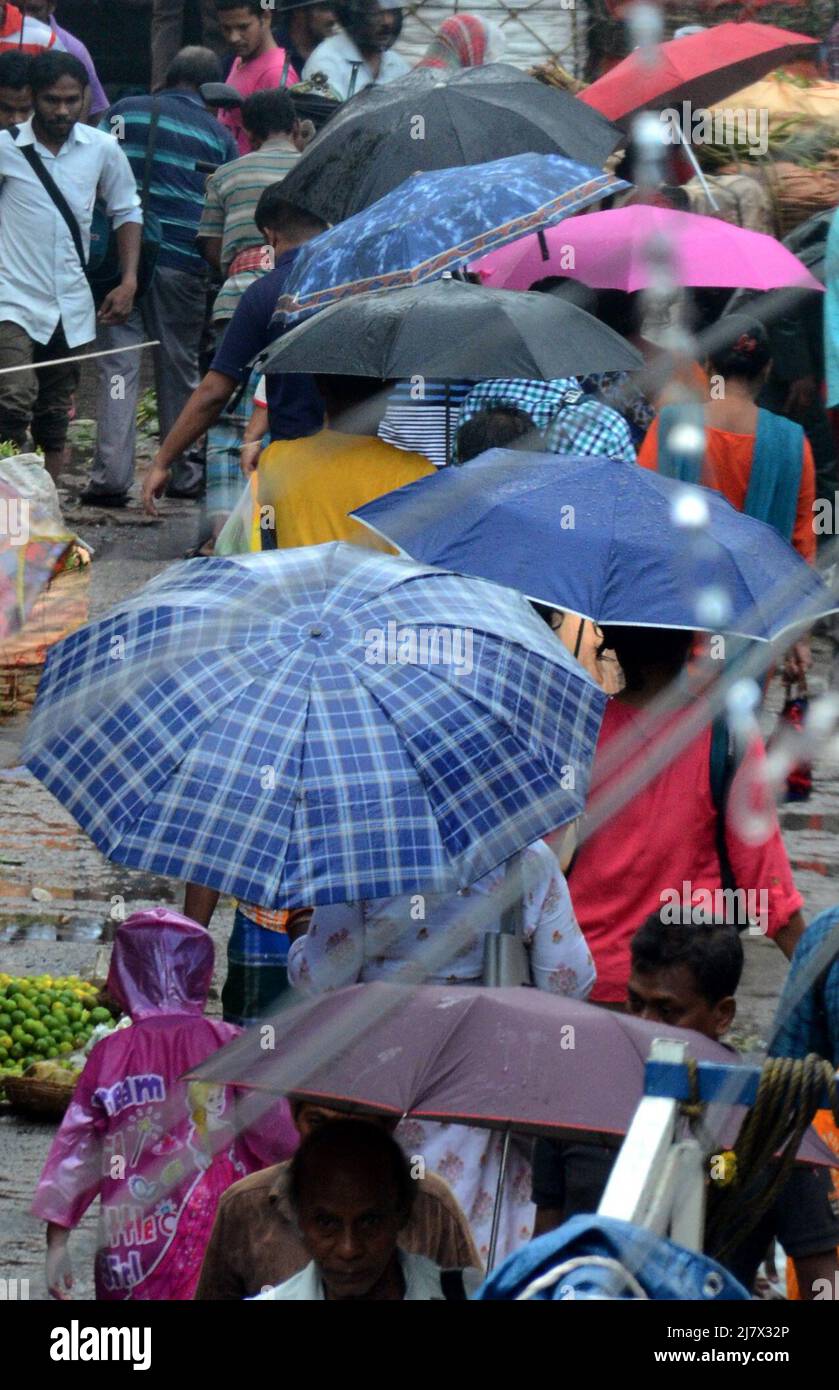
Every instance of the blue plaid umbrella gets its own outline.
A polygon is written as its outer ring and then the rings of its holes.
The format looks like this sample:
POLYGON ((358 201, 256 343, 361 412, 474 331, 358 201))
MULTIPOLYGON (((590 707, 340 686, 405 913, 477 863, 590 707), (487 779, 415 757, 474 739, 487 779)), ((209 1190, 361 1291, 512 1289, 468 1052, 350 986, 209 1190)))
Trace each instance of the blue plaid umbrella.
POLYGON ((605 697, 521 597, 497 586, 355 547, 333 544, 290 551, 190 561, 173 567, 107 616, 67 638, 51 650, 26 740, 25 761, 109 857, 124 865, 201 883, 263 906, 292 906, 366 899, 420 890, 447 891, 467 885, 534 839, 581 813, 605 697))
POLYGON ((475 165, 416 174, 374 204, 313 239, 299 253, 276 308, 287 314, 314 311, 354 293, 411 285, 429 280, 532 232, 552 226, 582 208, 629 185, 600 170, 560 156, 527 154, 475 165))

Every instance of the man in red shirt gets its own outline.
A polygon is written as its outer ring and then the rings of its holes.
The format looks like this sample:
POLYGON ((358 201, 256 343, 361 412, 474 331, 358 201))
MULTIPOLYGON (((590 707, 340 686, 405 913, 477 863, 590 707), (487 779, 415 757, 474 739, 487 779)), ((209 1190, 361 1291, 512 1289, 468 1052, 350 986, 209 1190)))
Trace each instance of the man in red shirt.
POLYGON ((724 809, 716 806, 711 773, 712 728, 707 726, 650 776, 645 768, 679 721, 679 714, 651 721, 649 707, 681 676, 694 639, 688 631, 617 627, 604 629, 604 647, 615 651, 625 678, 624 689, 609 701, 600 731, 586 815, 599 821, 624 774, 642 774, 644 783, 584 839, 569 870, 568 882, 577 917, 595 961, 598 976, 590 1000, 625 1008, 632 935, 650 915, 675 903, 724 911, 729 904, 758 918, 753 929, 768 936, 789 958, 803 929, 802 898, 795 886, 772 799, 760 778, 763 744, 756 737, 729 782, 724 809))
MULTIPOLYGON (((216 7, 221 28, 225 40, 236 56, 225 81, 240 93, 243 100, 257 91, 289 86, 300 81, 285 50, 278 45, 271 30, 272 11, 262 6, 261 0, 216 0, 216 7)), ((240 108, 220 112, 219 119, 228 126, 237 142, 240 154, 250 153, 252 145, 243 127, 240 108)))

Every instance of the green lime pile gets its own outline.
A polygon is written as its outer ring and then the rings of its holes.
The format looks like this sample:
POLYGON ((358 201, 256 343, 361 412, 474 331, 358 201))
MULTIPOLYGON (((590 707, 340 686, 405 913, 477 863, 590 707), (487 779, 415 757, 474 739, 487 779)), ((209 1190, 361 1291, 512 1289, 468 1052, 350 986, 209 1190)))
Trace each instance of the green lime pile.
POLYGON ((114 1023, 110 1010, 100 1006, 95 986, 77 976, 53 977, 48 975, 16 977, 0 973, 0 1071, 19 1075, 33 1062, 64 1058, 84 1047, 94 1029, 101 1023, 114 1023))

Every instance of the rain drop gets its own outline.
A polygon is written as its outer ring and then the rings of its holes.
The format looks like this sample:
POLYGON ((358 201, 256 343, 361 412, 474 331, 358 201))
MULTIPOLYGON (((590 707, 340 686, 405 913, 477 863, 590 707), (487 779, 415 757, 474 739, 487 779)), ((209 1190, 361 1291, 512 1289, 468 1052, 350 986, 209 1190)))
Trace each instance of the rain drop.
POLYGON ((731 616, 731 603, 727 592, 719 586, 708 586, 698 592, 695 606, 696 620, 700 626, 715 629, 722 627, 731 616))
POLYGON ((750 678, 743 678, 736 681, 729 690, 726 697, 726 704, 727 712, 732 721, 736 723, 749 719, 755 714, 761 704, 762 696, 761 688, 756 681, 750 678))
POLYGON ((666 444, 670 450, 681 455, 693 455, 700 456, 704 453, 705 443, 704 432, 700 426, 686 421, 675 425, 668 431, 666 444))
POLYGON ((706 499, 698 489, 690 489, 686 488, 675 497, 672 506, 672 518, 675 525, 688 529, 698 529, 707 526, 709 521, 709 511, 706 499))

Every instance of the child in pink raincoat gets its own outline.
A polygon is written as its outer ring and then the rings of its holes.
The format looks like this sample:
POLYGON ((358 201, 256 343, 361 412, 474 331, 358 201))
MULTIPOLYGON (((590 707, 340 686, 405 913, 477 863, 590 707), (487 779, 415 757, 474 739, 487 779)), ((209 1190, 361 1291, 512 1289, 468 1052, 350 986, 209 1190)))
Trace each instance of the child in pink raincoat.
POLYGON ((100 1300, 192 1298, 220 1196, 232 1182, 262 1167, 289 1157, 299 1141, 285 1101, 275 1104, 260 1121, 238 1134, 236 1093, 229 1088, 184 1082, 180 1078, 241 1032, 232 1025, 202 1016, 213 971, 214 952, 210 934, 190 919, 160 908, 135 914, 117 928, 107 986, 108 994, 132 1017, 132 1026, 110 1034, 93 1047, 45 1164, 33 1203, 33 1213, 48 1223, 47 1283, 53 1297, 68 1298, 73 1278, 67 1250, 69 1235, 98 1193, 101 1199, 100 1235, 95 1266, 96 1297, 100 1300))

